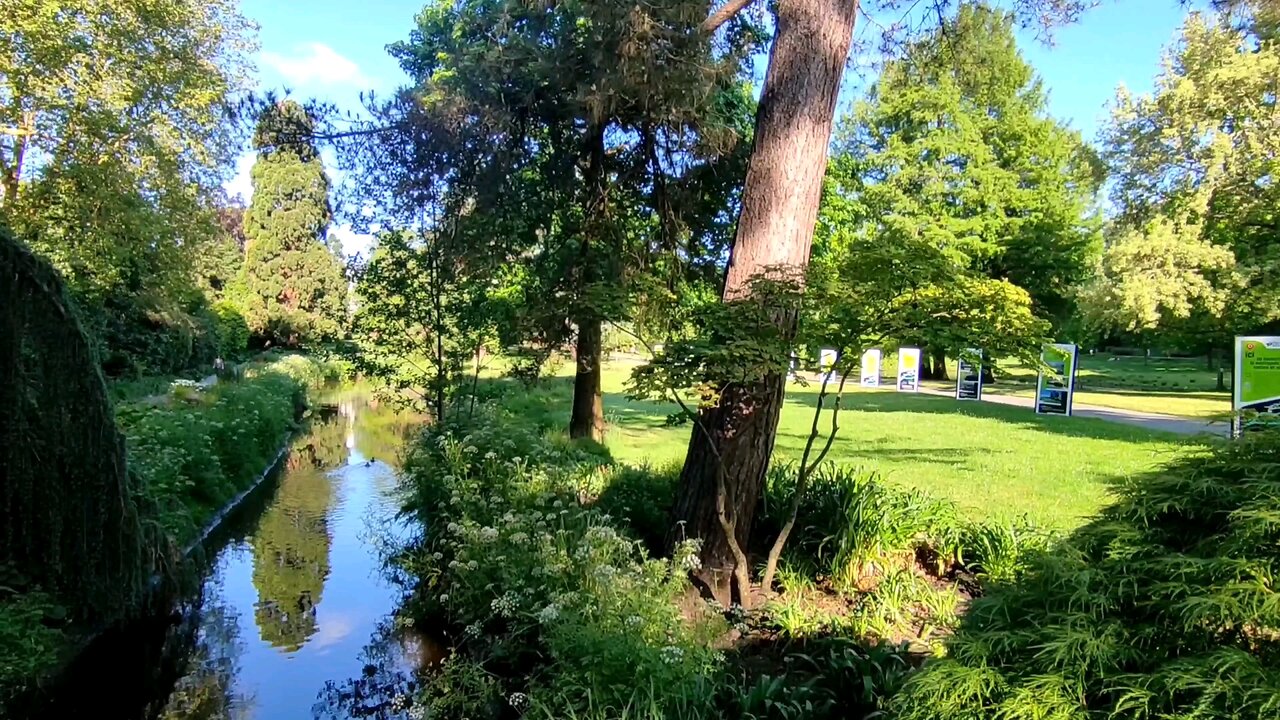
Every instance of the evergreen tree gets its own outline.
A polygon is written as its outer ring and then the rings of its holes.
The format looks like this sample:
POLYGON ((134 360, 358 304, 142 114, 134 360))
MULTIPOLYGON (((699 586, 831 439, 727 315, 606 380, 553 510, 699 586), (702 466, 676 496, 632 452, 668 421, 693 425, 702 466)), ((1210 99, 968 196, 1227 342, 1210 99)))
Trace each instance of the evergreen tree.
POLYGON ((313 121, 302 107, 288 100, 268 108, 259 120, 254 140, 259 155, 251 173, 254 195, 244 218, 246 250, 241 301, 252 332, 264 343, 294 345, 334 338, 343 330, 346 313, 346 279, 339 250, 326 239, 332 215, 329 199, 329 182, 313 140, 313 121))

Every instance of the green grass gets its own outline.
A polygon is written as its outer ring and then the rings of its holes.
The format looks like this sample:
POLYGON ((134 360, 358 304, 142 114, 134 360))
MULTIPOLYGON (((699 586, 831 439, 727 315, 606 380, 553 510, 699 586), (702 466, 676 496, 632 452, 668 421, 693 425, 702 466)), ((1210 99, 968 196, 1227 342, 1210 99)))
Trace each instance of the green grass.
MULTIPOLYGON (((878 471, 888 483, 922 489, 935 497, 950 499, 971 519, 1011 519, 1022 515, 1051 528, 1073 528, 1108 501, 1110 483, 1151 469, 1179 453, 1185 441, 1177 436, 1094 419, 1037 416, 1027 409, 987 403, 961 404, 944 397, 861 391, 849 393, 830 460, 878 471)), ((665 418, 679 409, 673 404, 628 401, 623 388, 631 366, 616 364, 605 367, 605 414, 610 426, 605 442, 615 459, 625 463, 662 465, 682 459, 686 451, 690 428, 665 426, 665 418)), ((798 459, 811 421, 816 388, 791 386, 782 415, 776 449, 778 460, 798 459)), ((518 413, 554 414, 548 424, 567 424, 570 388, 568 380, 556 378, 539 393, 521 396, 518 413)))
MULTIPOLYGON (((1147 362, 1141 357, 1081 354, 1075 403, 1083 405, 1202 419, 1226 417, 1231 411, 1230 376, 1225 377, 1228 391, 1216 391, 1217 372, 1206 368, 1203 359, 1153 359, 1147 362)), ((998 382, 985 388, 987 393, 1034 398, 1037 376, 1036 369, 1007 361, 1000 363, 998 382)), ((953 390, 953 382, 929 382, 924 385, 937 389, 953 390)), ((948 362, 950 378, 956 376, 955 359, 948 362)), ((896 366, 886 364, 883 373, 896 372, 896 366)))

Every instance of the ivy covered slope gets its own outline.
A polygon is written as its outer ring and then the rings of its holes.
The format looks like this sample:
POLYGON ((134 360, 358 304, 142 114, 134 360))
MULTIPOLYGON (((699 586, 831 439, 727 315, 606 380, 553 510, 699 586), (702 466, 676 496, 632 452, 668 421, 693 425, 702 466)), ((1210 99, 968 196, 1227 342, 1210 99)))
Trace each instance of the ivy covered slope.
POLYGON ((1005 718, 1013 720, 1121 717, 1172 719, 1280 717, 1280 596, 1275 585, 1280 572, 1280 434, 1271 432, 1224 444, 1120 488, 1120 500, 1074 534, 1058 550, 1039 559, 1031 572, 1015 584, 996 586, 973 604, 950 646, 950 658, 931 665, 910 682, 896 703, 901 720, 1005 718))

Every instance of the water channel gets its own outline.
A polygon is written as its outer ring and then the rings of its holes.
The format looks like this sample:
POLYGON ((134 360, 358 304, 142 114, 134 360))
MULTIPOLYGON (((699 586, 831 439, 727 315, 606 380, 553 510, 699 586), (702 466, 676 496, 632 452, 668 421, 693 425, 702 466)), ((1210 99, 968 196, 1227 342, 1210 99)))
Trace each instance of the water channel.
POLYGON ((73 686, 83 689, 83 697, 66 697, 52 712, 58 717, 119 718, 123 720, 278 720, 368 717, 405 718, 404 699, 412 691, 413 668, 423 661, 424 644, 395 629, 392 617, 402 591, 384 576, 384 549, 410 531, 396 517, 396 463, 406 434, 418 421, 349 391, 327 397, 290 450, 279 471, 246 500, 205 547, 206 576, 185 611, 171 615, 161 629, 129 628, 97 641, 73 669, 73 686))

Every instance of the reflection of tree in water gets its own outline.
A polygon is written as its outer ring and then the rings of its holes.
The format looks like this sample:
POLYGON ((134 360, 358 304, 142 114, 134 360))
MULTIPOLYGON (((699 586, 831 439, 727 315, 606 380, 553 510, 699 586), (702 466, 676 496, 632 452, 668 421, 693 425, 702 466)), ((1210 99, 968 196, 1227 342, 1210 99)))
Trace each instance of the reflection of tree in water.
POLYGON ((340 467, 346 463, 348 455, 346 444, 346 433, 348 421, 332 408, 318 408, 310 420, 307 433, 294 441, 287 463, 287 469, 308 468, 326 470, 340 467))
POLYGON ((254 559, 253 582, 258 591, 255 617, 263 640, 291 652, 300 648, 317 631, 316 612, 329 571, 330 530, 328 524, 328 513, 333 497, 333 482, 322 470, 299 468, 285 473, 272 503, 262 518, 252 541, 254 559))
POLYGON ((313 717, 324 720, 344 720, 350 718, 370 718, 376 720, 397 720, 407 717, 417 690, 417 682, 412 668, 438 661, 444 650, 429 639, 418 639, 396 630, 392 619, 385 619, 359 655, 364 666, 360 676, 340 683, 329 681, 319 695, 313 710, 313 717))
POLYGON ((400 453, 404 445, 408 434, 422 424, 423 418, 416 414, 405 412, 391 404, 380 402, 372 398, 364 398, 357 405, 354 426, 357 450, 367 458, 374 458, 391 465, 398 465, 400 453))
POLYGON ((221 720, 233 717, 233 707, 245 705, 245 700, 232 697, 233 681, 238 669, 237 659, 241 651, 238 634, 238 617, 232 606, 216 603, 205 608, 196 646, 189 659, 188 670, 175 686, 157 720, 221 720))

